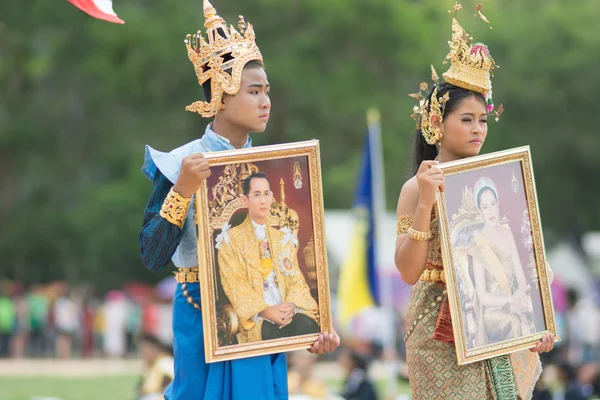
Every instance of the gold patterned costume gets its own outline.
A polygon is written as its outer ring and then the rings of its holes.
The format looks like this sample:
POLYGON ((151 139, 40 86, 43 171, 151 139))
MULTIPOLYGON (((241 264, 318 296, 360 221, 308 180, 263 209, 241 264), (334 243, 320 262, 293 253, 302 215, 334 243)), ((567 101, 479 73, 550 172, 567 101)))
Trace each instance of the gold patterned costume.
MULTIPOLYGON (((541 366, 538 355, 527 350, 461 366, 457 365, 457 357, 451 334, 451 326, 445 325, 450 323, 446 286, 441 279, 442 273, 435 274, 439 280, 424 279, 431 276, 431 270, 443 271, 440 239, 438 222, 434 219, 431 223, 432 237, 429 242, 427 262, 427 272, 412 288, 411 300, 406 318, 407 334, 405 338, 410 385, 414 399, 495 399, 499 400, 512 399, 530 399, 533 387, 541 372, 541 366)), ((403 234, 407 230, 406 226, 397 232, 403 234)))
MULTIPOLYGON (((223 289, 231 302, 240 322, 240 330, 237 336, 239 343, 253 342, 262 340, 261 334, 263 319, 256 322, 252 318, 270 306, 265 302, 263 285, 264 281, 259 248, 259 242, 255 234, 251 219, 248 216, 244 222, 228 231, 229 240, 221 243, 218 252, 219 266, 223 289)), ((284 233, 267 225, 267 234, 273 266, 283 301, 293 303, 300 309, 300 313, 307 315, 318 323, 318 306, 315 300, 310 294, 310 290, 299 267, 296 248, 292 242, 286 239, 284 233)))
MULTIPOLYGON (((533 388, 541 373, 541 367, 538 354, 526 350, 460 366, 458 365, 442 260, 438 220, 432 219, 430 226, 431 236, 429 240, 427 263, 419 281, 412 288, 410 304, 406 319, 406 347, 410 386, 415 400, 426 399, 496 399, 502 400, 531 399, 533 388)), ((449 43, 450 51, 445 59, 452 64, 443 76, 446 83, 484 95, 488 113, 494 112, 490 77, 495 64, 486 45, 475 42, 453 17, 452 24, 452 39, 449 43)), ((439 125, 431 125, 431 116, 437 116, 439 121, 443 121, 445 105, 449 98, 445 95, 438 95, 439 79, 432 65, 432 79, 437 83, 431 91, 431 101, 422 92, 428 90, 428 85, 422 82, 419 93, 409 95, 419 101, 419 105, 414 107, 412 116, 417 122, 417 127, 428 144, 433 145, 443 138, 439 125)), ((409 215, 399 215, 397 234, 407 234, 413 222, 409 215)), ((478 5, 476 10, 483 20, 489 23, 481 12, 482 6, 478 5)), ((409 234, 407 240, 422 240, 419 236, 409 234)), ((455 2, 454 11, 458 11, 463 7, 455 2)), ((495 113, 497 117, 502 113, 501 105, 495 113)), ((474 306, 465 304, 466 308, 474 306)))

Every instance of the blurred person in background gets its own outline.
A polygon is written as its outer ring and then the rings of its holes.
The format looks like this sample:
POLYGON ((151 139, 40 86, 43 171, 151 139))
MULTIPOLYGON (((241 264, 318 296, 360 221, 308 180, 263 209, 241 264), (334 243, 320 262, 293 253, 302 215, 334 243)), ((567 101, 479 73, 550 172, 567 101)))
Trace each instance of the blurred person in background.
POLYGON ((95 312, 91 298, 88 294, 84 299, 82 306, 81 321, 81 350, 83 359, 93 357, 95 348, 95 334, 94 330, 95 312))
POLYGON ((570 333, 573 346, 570 353, 570 361, 576 364, 592 362, 597 362, 600 358, 600 310, 591 294, 586 295, 577 299, 569 317, 570 333))
MULTIPOLYGON (((406 365, 404 362, 397 365, 397 370, 396 374, 397 378, 397 381, 400 386, 409 386, 408 374, 408 370, 406 365)), ((401 393, 395 396, 393 400, 411 400, 411 394, 401 393)))
POLYGON ((50 324, 49 317, 55 315, 50 308, 50 301, 47 294, 44 293, 42 286, 33 286, 26 297, 28 318, 29 343, 31 355, 35 357, 44 357, 49 349, 51 329, 48 329, 50 324))
POLYGON ((369 360, 368 356, 361 354, 354 350, 348 347, 344 347, 340 353, 339 362, 346 374, 345 384, 343 390, 342 397, 347 400, 374 400, 378 399, 375 388, 368 375, 369 360))
POLYGON ((70 359, 72 356, 73 338, 80 327, 79 311, 77 305, 66 292, 55 301, 54 306, 55 325, 57 334, 55 343, 56 353, 56 357, 63 359, 70 359))
POLYGON ((162 400, 164 391, 173 379, 174 373, 174 360, 172 354, 172 348, 164 344, 155 336, 148 334, 142 334, 137 343, 138 349, 144 364, 144 370, 138 391, 138 400, 162 400))
POLYGON ((569 296, 569 289, 561 280, 554 277, 551 286, 551 293, 553 301, 555 314, 555 320, 557 335, 562 339, 556 343, 552 352, 540 354, 540 358, 543 365, 555 363, 557 361, 555 360, 566 359, 568 354, 569 342, 568 316, 570 311, 569 296))
POLYGON ((8 296, 0 293, 0 358, 7 358, 10 354, 10 345, 15 327, 16 323, 16 311, 12 299, 8 296))
POLYGON ((128 307, 126 295, 119 291, 112 291, 107 294, 103 310, 103 341, 104 353, 111 358, 122 358, 126 350, 126 322, 128 307))
POLYGON ((327 393, 327 387, 324 382, 314 376, 314 368, 318 356, 305 352, 296 351, 288 354, 289 369, 288 372, 288 389, 290 395, 304 395, 308 398, 322 399, 326 397, 327 393))
POLYGON ((543 378, 537 381, 534 390, 532 397, 532 400, 552 400, 552 394, 543 378))
POLYGON ((31 322, 29 312, 27 301, 25 297, 22 293, 18 293, 14 298, 15 316, 15 329, 11 344, 11 353, 13 358, 22 358, 25 356, 29 335, 31 322))
MULTIPOLYGON (((190 60, 193 64, 200 83, 203 87, 206 101, 196 101, 185 109, 201 114, 204 118, 213 118, 202 137, 168 153, 163 153, 147 147, 142 171, 155 185, 146 207, 140 241, 142 261, 149 270, 158 271, 172 261, 178 269, 176 279, 178 284, 173 302, 173 326, 175 362, 175 375, 172 383, 165 392, 165 398, 183 400, 194 398, 220 400, 254 398, 267 400, 284 399, 288 397, 286 354, 267 355, 209 364, 204 362, 204 344, 198 275, 197 232, 192 197, 205 179, 210 175, 209 165, 202 153, 252 147, 249 132, 264 132, 269 119, 271 104, 269 96, 270 87, 252 27, 240 16, 239 28, 241 33, 230 29, 208 0, 204 0, 205 31, 206 40, 201 33, 186 36, 185 43, 190 60)), ((339 344, 339 336, 322 332, 310 351, 320 353, 334 350, 339 344)))
POLYGON ((94 343, 94 350, 100 353, 104 353, 104 345, 105 337, 104 339, 105 325, 105 303, 99 301, 95 308, 93 321, 94 343))
POLYGON ((149 299, 145 299, 142 305, 142 319, 141 332, 155 334, 158 332, 158 326, 159 322, 158 311, 156 303, 156 299, 152 298, 147 298, 149 299))
POLYGON ((592 362, 582 365, 579 369, 577 373, 577 381, 582 391, 583 395, 595 400, 600 398, 600 360, 596 360, 595 363, 592 362))
POLYGON ((173 331, 172 327, 173 313, 173 307, 172 303, 161 299, 157 299, 155 303, 155 312, 156 322, 154 331, 156 336, 164 343, 173 343, 173 331))
POLYGON ((580 298, 578 291, 573 288, 569 288, 567 292, 568 308, 566 315, 567 326, 566 327, 567 332, 566 339, 568 343, 567 354, 566 360, 567 360, 574 364, 578 364, 582 362, 583 358, 583 339, 584 333, 578 326, 580 316, 574 311, 579 302, 580 298))
POLYGON ((141 305, 134 301, 130 301, 126 321, 126 344, 128 354, 134 354, 136 351, 136 342, 135 337, 141 332, 142 324, 142 312, 141 305))
POLYGON ((583 394, 581 386, 577 383, 576 377, 577 369, 567 362, 560 362, 557 367, 557 374, 559 386, 554 392, 552 400, 585 400, 589 398, 583 394))

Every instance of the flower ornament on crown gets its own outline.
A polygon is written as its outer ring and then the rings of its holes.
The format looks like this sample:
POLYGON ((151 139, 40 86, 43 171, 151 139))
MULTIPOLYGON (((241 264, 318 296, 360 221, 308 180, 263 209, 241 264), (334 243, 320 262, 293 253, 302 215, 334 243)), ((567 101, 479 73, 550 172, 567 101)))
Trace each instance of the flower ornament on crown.
POLYGON ((200 85, 210 80, 211 98, 206 101, 197 101, 186 107, 187 111, 196 112, 207 118, 214 116, 221 108, 223 94, 236 95, 240 88, 242 71, 245 65, 250 61, 257 60, 262 62, 263 58, 255 41, 255 35, 252 25, 246 22, 243 16, 239 16, 238 31, 232 26, 227 27, 226 23, 217 13, 215 9, 208 0, 204 0, 203 7, 205 19, 206 39, 199 30, 196 34, 188 34, 184 42, 186 46, 189 59, 192 63, 200 85))
POLYGON ((495 66, 495 62, 491 56, 486 45, 482 43, 473 43, 473 38, 469 36, 455 18, 452 19, 452 41, 448 42, 450 51, 446 57, 444 63, 450 61, 451 65, 449 69, 442 75, 445 81, 456 86, 483 94, 488 102, 488 112, 493 112, 493 104, 491 101, 491 91, 492 87, 491 82, 490 75, 495 66))
MULTIPOLYGON (((485 95, 487 112, 496 114, 496 122, 504 110, 501 104, 495 112, 492 97, 492 88, 490 76, 496 65, 486 45, 482 43, 473 43, 473 38, 468 35, 454 17, 452 21, 452 40, 448 42, 450 50, 443 63, 450 61, 451 67, 442 75, 446 83, 485 95)), ((438 98, 437 92, 439 79, 432 65, 432 78, 436 84, 430 100, 426 100, 427 83, 421 83, 420 92, 408 95, 419 100, 419 105, 414 107, 411 117, 417 121, 417 129, 421 129, 423 135, 428 144, 432 145, 441 139, 441 132, 430 125, 430 119, 432 115, 439 115, 441 124, 443 117, 445 104, 449 97, 447 92, 442 98, 438 98)), ((480 18, 489 24, 488 20, 481 12, 483 6, 479 5, 475 8, 480 18)), ((463 6, 459 3, 455 3, 454 12, 461 10, 463 6)))

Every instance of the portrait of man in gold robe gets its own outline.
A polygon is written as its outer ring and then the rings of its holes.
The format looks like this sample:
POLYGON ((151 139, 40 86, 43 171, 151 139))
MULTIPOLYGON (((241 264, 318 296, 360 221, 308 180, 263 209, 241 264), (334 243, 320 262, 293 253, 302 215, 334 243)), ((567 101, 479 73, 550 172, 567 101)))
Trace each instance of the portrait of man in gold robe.
POLYGON ((298 240, 290 230, 280 230, 269 225, 268 220, 273 200, 273 194, 267 175, 260 171, 247 177, 243 182, 242 205, 248 209, 248 217, 239 225, 222 232, 217 244, 219 268, 222 287, 239 319, 238 343, 244 343, 281 338, 320 332, 318 305, 312 295, 298 263, 298 240))

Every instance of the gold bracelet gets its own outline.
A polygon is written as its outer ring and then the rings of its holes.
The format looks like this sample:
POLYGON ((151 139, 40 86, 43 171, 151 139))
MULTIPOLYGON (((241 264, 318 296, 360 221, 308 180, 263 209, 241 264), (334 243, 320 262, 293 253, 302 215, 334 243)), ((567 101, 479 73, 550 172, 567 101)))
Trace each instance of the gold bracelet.
POLYGON ((160 215, 171 223, 182 229, 186 218, 191 198, 185 198, 177 193, 171 188, 164 202, 160 211, 160 215))
POLYGON ((419 241, 428 241, 430 240, 432 235, 431 231, 427 232, 424 232, 418 231, 412 228, 412 225, 407 231, 409 238, 419 241))

